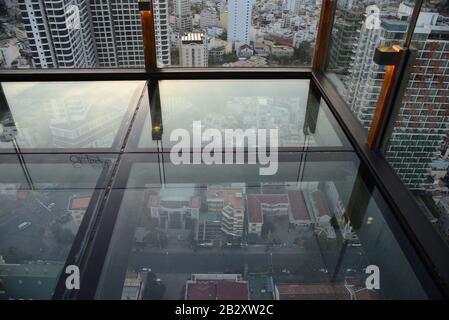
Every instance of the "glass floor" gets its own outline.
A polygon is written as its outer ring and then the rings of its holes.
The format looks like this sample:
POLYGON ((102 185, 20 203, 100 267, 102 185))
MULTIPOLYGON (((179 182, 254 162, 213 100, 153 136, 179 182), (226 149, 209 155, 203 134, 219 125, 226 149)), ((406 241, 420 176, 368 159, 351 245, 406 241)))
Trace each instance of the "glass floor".
POLYGON ((113 299, 261 300, 280 299, 426 299, 428 277, 369 173, 357 155, 314 84, 308 80, 188 80, 162 80, 157 83, 141 81, 17 83, 1 83, 0 103, 0 299, 49 299, 65 297, 65 265, 78 265, 82 271, 78 298, 113 299), (379 280, 370 276, 373 268, 379 271, 379 280))

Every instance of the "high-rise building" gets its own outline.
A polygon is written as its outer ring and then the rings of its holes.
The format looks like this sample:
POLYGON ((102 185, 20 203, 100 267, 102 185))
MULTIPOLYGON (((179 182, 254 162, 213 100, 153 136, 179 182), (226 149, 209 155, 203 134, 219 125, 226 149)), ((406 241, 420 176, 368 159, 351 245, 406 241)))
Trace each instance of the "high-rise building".
POLYGON ((366 6, 362 3, 355 3, 352 1, 338 1, 335 13, 333 31, 331 38, 332 44, 330 47, 329 58, 329 68, 334 70, 341 74, 345 74, 352 64, 354 46, 357 44, 360 30, 365 19, 365 14, 366 6))
MULTIPOLYGON (((438 149, 448 129, 449 117, 449 68, 445 62, 449 57, 449 40, 446 36, 449 32, 449 20, 432 12, 421 12, 418 19, 412 45, 419 50, 417 59, 413 67, 395 128, 389 143, 387 154, 387 158, 405 183, 411 188, 419 188, 426 185, 426 179, 433 155, 438 149)), ((384 69, 373 62, 374 49, 379 46, 387 46, 401 43, 407 30, 408 24, 404 15, 412 10, 405 10, 406 4, 401 4, 398 11, 402 13, 396 17, 382 17, 380 28, 369 29, 363 24, 355 53, 352 71, 347 83, 348 87, 347 101, 358 118, 365 127, 369 128, 383 79, 384 69)))
POLYGON ((194 33, 186 33, 181 36, 179 48, 180 52, 180 63, 182 67, 208 67, 208 58, 207 37, 204 33, 196 32, 194 33))
POLYGON ((67 0, 63 1, 51 0, 47 1, 39 0, 20 0, 19 3, 24 26, 26 31, 33 58, 34 66, 40 68, 89 68, 95 66, 95 48, 90 21, 88 0, 67 0))
POLYGON ((178 32, 185 32, 192 31, 192 23, 193 23, 192 19, 191 4, 190 0, 174 0, 174 10, 176 22, 176 28, 178 32))
MULTIPOLYGON (((92 25, 94 32, 98 58, 98 65, 102 67, 142 67, 144 64, 144 56, 140 16, 138 8, 138 2, 133 0, 114 0, 106 2, 99 0, 91 0, 90 4, 92 19, 92 25)), ((167 66, 171 64, 170 51, 168 17, 168 0, 153 0, 157 60, 160 66, 167 66)))
POLYGON ((214 8, 206 8, 201 11, 200 16, 200 27, 203 29, 208 27, 217 26, 219 25, 219 22, 217 10, 214 8))
MULTIPOLYGON (((93 0, 89 1, 84 0, 45 1, 41 0, 19 0, 22 16, 29 41, 35 67, 48 68, 81 68, 104 67, 144 67, 144 57, 140 15, 138 8, 138 2, 133 0, 113 0, 109 1, 93 0)), ((168 0, 153 0, 157 59, 160 66, 169 66, 171 62, 170 51, 168 16, 168 0)))
POLYGON ((227 32, 228 42, 233 43, 234 48, 238 48, 245 44, 250 44, 250 35, 252 12, 252 8, 255 0, 229 0, 228 5, 228 25, 227 32))

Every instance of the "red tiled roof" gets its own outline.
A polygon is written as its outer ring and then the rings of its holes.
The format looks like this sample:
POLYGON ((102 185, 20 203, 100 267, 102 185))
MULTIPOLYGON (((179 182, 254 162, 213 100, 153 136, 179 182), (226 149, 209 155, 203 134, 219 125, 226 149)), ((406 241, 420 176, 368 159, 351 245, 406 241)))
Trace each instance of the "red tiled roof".
POLYGON ((248 221, 251 223, 262 223, 262 215, 260 205, 260 203, 255 195, 248 195, 247 199, 248 205, 248 221))
POLYGON ((296 220, 310 220, 309 212, 308 212, 303 193, 302 191, 288 191, 288 196, 290 204, 290 208, 292 213, 293 218, 296 220))
POLYGON ((201 282, 197 283, 189 283, 186 288, 187 292, 187 300, 215 300, 216 298, 216 288, 215 283, 211 282, 201 282))
POLYGON ((252 194, 247 196, 248 204, 248 218, 249 222, 254 223, 262 223, 263 221, 261 206, 262 203, 272 205, 284 203, 288 203, 288 199, 287 195, 277 194, 273 195, 259 194, 252 194))
POLYGON ((194 208, 200 208, 201 204, 201 198, 197 196, 193 196, 191 199, 191 207, 194 208))
POLYGON ((208 193, 209 193, 215 196, 224 200, 226 204, 230 204, 233 208, 238 209, 239 209, 243 208, 244 202, 243 203, 243 198, 241 195, 243 194, 243 190, 242 188, 238 188, 232 187, 230 188, 218 186, 212 186, 208 187, 208 193))
POLYGON ((322 192, 320 191, 316 191, 312 193, 312 197, 319 216, 329 215, 330 217, 330 212, 328 206, 327 206, 325 198, 322 192))
POLYGON ((91 199, 92 198, 87 196, 85 197, 73 197, 70 202, 70 208, 71 210, 86 209, 88 206, 91 199))
POLYGON ((248 300, 248 287, 247 283, 243 282, 223 281, 216 281, 214 282, 206 282, 188 283, 186 288, 187 292, 187 300, 248 300))
POLYGON ((150 195, 148 202, 148 207, 158 207, 160 204, 160 197, 157 195, 150 195))
POLYGON ((217 300, 248 300, 248 284, 243 282, 220 281, 217 284, 217 300))
POLYGON ((241 46, 240 45, 240 50, 247 49, 253 50, 252 49, 252 47, 250 45, 246 44, 245 44, 241 46))

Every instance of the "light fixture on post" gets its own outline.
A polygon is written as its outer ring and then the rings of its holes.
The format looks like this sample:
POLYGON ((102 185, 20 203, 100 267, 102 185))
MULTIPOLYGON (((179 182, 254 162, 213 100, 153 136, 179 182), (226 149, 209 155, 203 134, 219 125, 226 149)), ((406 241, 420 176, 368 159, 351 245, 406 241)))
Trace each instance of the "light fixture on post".
POLYGON ((385 47, 380 47, 376 49, 373 60, 377 64, 386 67, 384 77, 369 131, 367 140, 367 144, 372 148, 385 152, 388 142, 394 128, 395 123, 408 82, 410 71, 416 57, 416 50, 396 45, 385 47))
POLYGON ((156 47, 155 42, 155 30, 154 25, 153 4, 153 0, 139 0, 138 5, 140 13, 142 28, 142 33, 144 48, 145 68, 147 71, 151 71, 157 69, 156 47))
POLYGON ((416 0, 414 8, 409 20, 409 23, 403 46, 395 45, 376 48, 373 60, 379 65, 386 66, 385 74, 380 93, 377 102, 367 140, 367 144, 373 149, 378 150, 383 153, 385 153, 388 143, 394 128, 397 116, 401 106, 405 91, 407 87, 412 66, 416 60, 417 53, 416 49, 411 48, 411 44, 413 36, 422 5, 424 0, 416 0))

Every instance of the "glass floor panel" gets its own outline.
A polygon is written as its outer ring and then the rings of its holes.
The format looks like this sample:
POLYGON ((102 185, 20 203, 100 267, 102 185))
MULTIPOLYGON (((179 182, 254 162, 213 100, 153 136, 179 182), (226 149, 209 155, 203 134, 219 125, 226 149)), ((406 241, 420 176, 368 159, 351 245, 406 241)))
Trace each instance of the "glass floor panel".
POLYGON ((0 99, 1 115, 0 154, 0 299, 51 299, 73 294, 78 298, 121 299, 376 299, 427 298, 430 279, 375 184, 313 82, 306 80, 272 80, 206 81, 164 80, 157 82, 123 82, 2 83, 0 99), (66 264, 82 266, 80 292, 65 291, 65 274, 62 270, 66 264), (371 268, 378 268, 381 282, 369 277, 371 268), (367 279, 375 286, 367 289, 367 279), (227 131, 233 134, 228 144, 227 131))
POLYGON ((64 150, 69 149, 109 149, 120 143, 119 130, 123 122, 137 104, 137 99, 141 93, 146 81, 132 81, 104 82, 37 82, 3 83, 0 88, 0 152, 5 149, 16 149, 26 152, 42 149, 64 150))
POLYGON ((87 214, 88 208, 91 212, 98 204, 99 195, 105 187, 106 178, 116 159, 115 157, 81 154, 69 155, 24 155, 20 157, 13 155, 0 155, 0 295, 0 299, 51 299, 59 277, 62 271, 69 252, 82 224, 87 222, 91 213, 87 214))
POLYGON ((257 166, 243 165, 212 166, 204 165, 178 166, 147 155, 131 155, 122 160, 120 170, 129 180, 116 180, 112 197, 122 199, 97 297, 101 299, 219 299, 400 299, 404 298, 423 299, 426 295, 401 249, 386 220, 391 214, 354 154, 296 153, 281 155, 278 173, 266 179, 257 174, 257 166), (373 265, 381 270, 382 283, 380 291, 365 289, 366 268, 373 265))
MULTIPOLYGON (((151 108, 141 109, 133 134, 137 141, 130 141, 127 151, 166 151, 175 145, 175 140, 172 136, 175 130, 185 129, 192 137, 198 132, 203 135, 200 149, 209 143, 208 130, 217 130, 224 136, 226 130, 241 130, 278 129, 278 147, 282 150, 301 150, 312 147, 338 148, 340 150, 352 148, 325 103, 309 80, 211 80, 207 81, 199 80, 164 80, 150 84, 149 93, 144 99, 151 99, 151 108)), ((251 142, 245 141, 245 147, 251 147, 251 142)), ((191 150, 199 149, 192 142, 191 150)))

